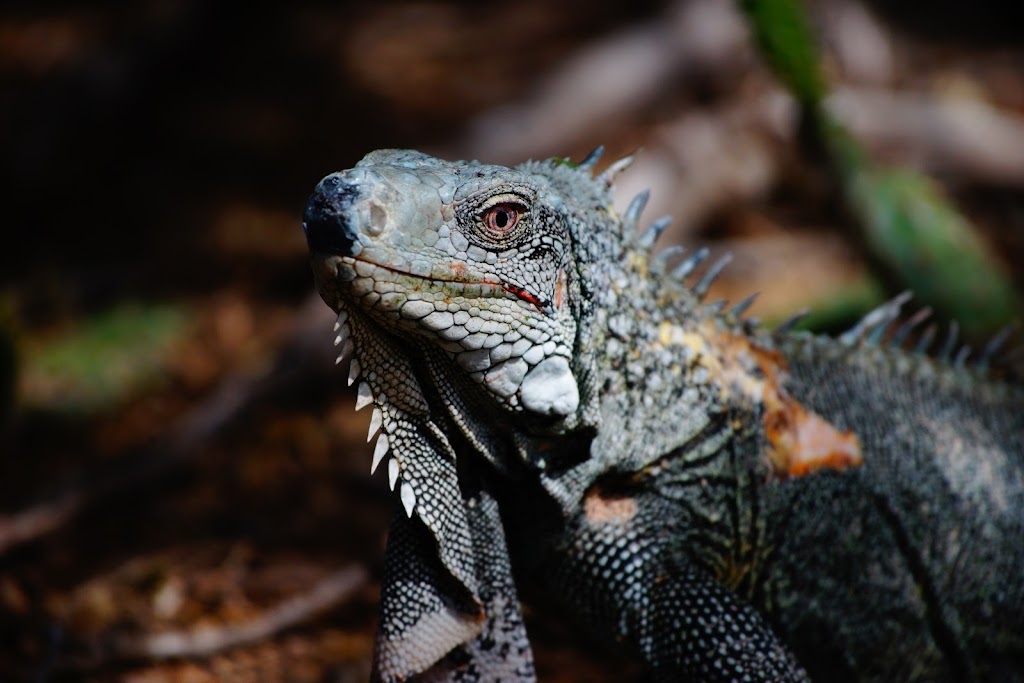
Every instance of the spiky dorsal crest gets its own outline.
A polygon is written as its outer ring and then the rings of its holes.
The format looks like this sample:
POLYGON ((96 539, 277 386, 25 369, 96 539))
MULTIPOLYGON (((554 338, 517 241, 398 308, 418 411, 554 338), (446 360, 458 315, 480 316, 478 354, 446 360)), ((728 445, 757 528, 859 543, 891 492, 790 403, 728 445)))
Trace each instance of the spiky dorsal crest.
POLYGON ((617 160, 608 166, 596 179, 609 187, 613 186, 615 178, 631 166, 635 160, 635 154, 631 154, 617 160))
MULTIPOLYGON (((883 345, 896 349, 906 349, 918 356, 929 356, 942 363, 955 368, 971 368, 982 373, 988 373, 993 362, 1018 327, 1017 323, 1011 323, 998 330, 977 354, 969 344, 960 344, 960 327, 956 321, 950 321, 942 342, 936 349, 934 344, 940 330, 937 323, 928 324, 911 347, 907 349, 916 329, 933 315, 931 307, 924 307, 903 319, 903 306, 912 299, 912 292, 905 291, 872 310, 847 331, 839 336, 839 341, 851 347, 860 345, 877 346, 883 345)), ((1006 356, 1006 368, 1012 378, 1024 375, 1012 361, 1013 351, 1006 356)))
MULTIPOLYGON (((632 199, 618 222, 621 227, 621 239, 631 243, 635 250, 648 255, 655 271, 681 281, 687 281, 709 257, 710 252, 705 246, 692 253, 669 271, 669 263, 685 252, 682 246, 669 246, 657 255, 651 254, 658 239, 670 223, 672 217, 666 216, 655 221, 642 232, 636 232, 641 216, 648 203, 650 190, 643 190, 632 199)), ((924 307, 907 317, 902 316, 904 306, 912 297, 912 292, 903 292, 870 312, 838 338, 846 346, 886 344, 889 348, 905 348, 910 339, 914 339, 916 330, 932 315, 932 309, 924 307)), ((916 343, 909 351, 918 355, 930 355, 938 361, 954 367, 971 367, 985 373, 1018 326, 1012 324, 1000 330, 977 354, 966 344, 959 344, 959 326, 954 322, 948 326, 941 347, 932 348, 940 329, 934 324, 927 326, 916 338, 916 343)), ((726 253, 707 268, 696 281, 688 284, 688 289, 699 301, 703 300, 713 283, 732 259, 732 254, 726 253)), ((631 154, 612 163, 601 173, 593 177, 595 184, 612 189, 615 179, 633 163, 636 154, 631 154)), ((788 334, 809 315, 809 310, 801 310, 777 326, 773 332, 778 335, 788 334)), ((592 174, 605 148, 598 147, 573 168, 592 174)), ((739 320, 754 301, 754 294, 730 308, 730 314, 739 320)), ((1007 364, 1013 377, 1024 377, 1024 359, 1019 370, 1013 362, 1007 364)), ((748 329, 760 325, 758 320, 752 318, 742 321, 748 329)), ((1015 351, 1002 354, 1003 360, 1012 361, 1015 351)), ((718 311, 724 308, 726 302, 719 302, 712 309, 718 311)), ((1015 353, 1024 357, 1024 347, 1015 353)))
POLYGON ((579 162, 578 167, 586 171, 592 172, 603 154, 604 150, 604 145, 598 145, 595 149, 590 152, 586 157, 579 162))

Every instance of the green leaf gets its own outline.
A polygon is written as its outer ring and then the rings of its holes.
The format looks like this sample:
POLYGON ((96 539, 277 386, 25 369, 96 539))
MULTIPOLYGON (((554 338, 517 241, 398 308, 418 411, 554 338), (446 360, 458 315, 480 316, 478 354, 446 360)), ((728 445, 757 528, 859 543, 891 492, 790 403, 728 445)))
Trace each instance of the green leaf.
POLYGON ((747 15, 756 40, 765 59, 801 104, 817 106, 825 95, 824 79, 820 69, 817 48, 804 8, 800 0, 740 0, 740 6, 747 15))
POLYGON ((917 300, 931 305, 948 317, 957 321, 969 336, 988 334, 1015 316, 1018 310, 1016 295, 1008 276, 999 266, 985 241, 967 219, 951 205, 939 187, 930 179, 911 170, 878 168, 867 165, 850 174, 846 189, 848 204, 856 214, 869 249, 900 282, 914 292, 917 300))
POLYGON ((29 405, 62 412, 89 413, 105 410, 132 397, 158 380, 162 375, 168 355, 184 333, 186 316, 183 310, 175 306, 126 304, 97 315, 57 337, 26 344, 21 384, 23 401, 29 405))

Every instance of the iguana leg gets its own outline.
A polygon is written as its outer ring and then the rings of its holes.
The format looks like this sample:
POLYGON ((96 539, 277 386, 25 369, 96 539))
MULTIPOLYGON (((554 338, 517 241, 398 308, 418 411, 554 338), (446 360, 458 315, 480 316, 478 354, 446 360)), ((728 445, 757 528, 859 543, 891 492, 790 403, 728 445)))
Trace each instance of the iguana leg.
POLYGON ((656 681, 808 681, 808 676, 758 613, 679 551, 679 534, 669 528, 679 512, 667 504, 644 503, 642 499, 625 497, 597 504, 588 504, 569 533, 568 559, 554 575, 555 590, 570 604, 581 606, 593 623, 611 625, 611 636, 636 648, 652 669, 656 681))

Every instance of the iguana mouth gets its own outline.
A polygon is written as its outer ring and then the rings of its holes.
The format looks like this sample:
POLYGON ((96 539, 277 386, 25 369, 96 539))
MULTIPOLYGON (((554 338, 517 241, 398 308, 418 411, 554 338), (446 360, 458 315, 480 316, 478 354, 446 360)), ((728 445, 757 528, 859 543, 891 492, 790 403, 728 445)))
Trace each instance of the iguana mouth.
MULTIPOLYGON (((461 292, 467 299, 509 295, 534 307, 546 315, 549 311, 551 302, 518 285, 497 280, 481 279, 474 281, 458 276, 468 273, 470 264, 456 261, 451 264, 452 278, 416 274, 400 268, 360 256, 365 246, 359 239, 360 232, 375 236, 381 233, 388 224, 387 212, 376 202, 362 197, 359 183, 340 174, 331 174, 323 179, 308 201, 302 224, 311 252, 338 258, 340 263, 344 263, 356 270, 358 276, 367 277, 358 273, 357 264, 362 263, 410 278, 437 283, 443 287, 467 291, 461 292), (364 199, 368 205, 369 217, 361 220, 352 214, 354 204, 364 199)), ((561 298, 556 294, 556 303, 561 298)))
POLYGON ((458 290, 471 287, 480 287, 480 297, 497 297, 508 295, 532 305, 541 311, 546 313, 550 303, 520 287, 498 281, 484 280, 473 281, 462 279, 420 275, 392 266, 383 264, 367 259, 350 256, 338 256, 339 260, 355 268, 357 263, 363 263, 403 276, 414 278, 418 280, 438 283, 446 287, 452 287, 458 290))

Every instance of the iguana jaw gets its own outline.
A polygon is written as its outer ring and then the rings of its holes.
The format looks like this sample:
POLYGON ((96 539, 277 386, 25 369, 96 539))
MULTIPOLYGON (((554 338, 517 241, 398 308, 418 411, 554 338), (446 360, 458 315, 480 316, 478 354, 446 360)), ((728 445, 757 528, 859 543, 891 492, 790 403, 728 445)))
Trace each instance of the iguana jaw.
MULTIPOLYGON (((348 281, 354 280, 361 272, 367 272, 367 267, 388 271, 391 278, 400 283, 407 290, 420 290, 432 287, 455 296, 470 298, 513 298, 532 306, 542 313, 546 313, 552 303, 522 288, 496 280, 483 277, 466 276, 467 267, 464 262, 452 262, 447 269, 434 269, 450 272, 452 277, 418 275, 398 267, 365 258, 327 255, 321 262, 328 270, 330 277, 339 277, 348 281), (348 268, 349 278, 344 275, 344 268, 348 268)), ((556 290, 556 300, 561 295, 556 290)), ((337 311, 338 304, 331 306, 337 311)), ((373 277, 371 273, 363 277, 373 277)), ((378 280, 383 278, 372 278, 378 280)))

